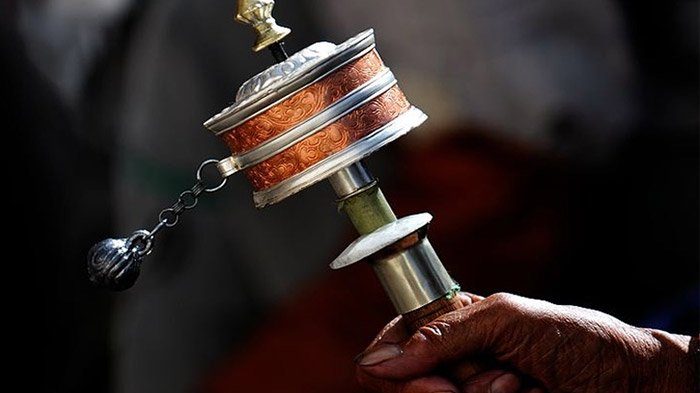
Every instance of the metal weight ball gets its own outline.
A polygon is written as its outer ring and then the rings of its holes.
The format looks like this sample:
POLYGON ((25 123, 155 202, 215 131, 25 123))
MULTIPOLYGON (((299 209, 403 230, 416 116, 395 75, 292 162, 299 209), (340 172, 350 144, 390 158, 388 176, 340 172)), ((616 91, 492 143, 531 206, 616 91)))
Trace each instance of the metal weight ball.
POLYGON ((138 231, 129 238, 113 239, 106 239, 95 244, 89 251, 87 259, 87 268, 90 281, 96 286, 119 291, 131 288, 140 274, 140 267, 144 257, 151 249, 152 241, 147 231, 138 231))

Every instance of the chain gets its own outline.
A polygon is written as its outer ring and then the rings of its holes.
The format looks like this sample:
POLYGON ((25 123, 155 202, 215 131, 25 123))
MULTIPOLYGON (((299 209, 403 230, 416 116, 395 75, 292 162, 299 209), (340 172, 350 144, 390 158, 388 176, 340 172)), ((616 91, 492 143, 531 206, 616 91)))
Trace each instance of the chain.
POLYGON ((164 228, 168 228, 173 227, 178 224, 180 216, 186 211, 192 209, 197 206, 200 195, 204 193, 213 193, 223 188, 228 178, 223 177, 218 185, 207 187, 202 177, 202 172, 206 167, 217 164, 219 160, 209 159, 201 163, 196 173, 196 182, 191 188, 182 192, 174 204, 164 209, 159 213, 158 222, 151 231, 143 230, 139 230, 133 233, 127 240, 126 247, 141 256, 147 255, 152 251, 155 235, 164 228))

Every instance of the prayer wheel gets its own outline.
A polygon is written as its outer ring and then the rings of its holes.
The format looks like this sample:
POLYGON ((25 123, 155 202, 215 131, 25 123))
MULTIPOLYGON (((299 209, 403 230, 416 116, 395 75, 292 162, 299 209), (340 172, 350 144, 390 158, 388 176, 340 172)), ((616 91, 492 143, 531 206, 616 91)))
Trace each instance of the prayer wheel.
POLYGON ((361 236, 330 264, 332 269, 339 269, 363 260, 371 265, 398 313, 404 316, 410 329, 416 329, 438 316, 461 307, 456 295, 459 287, 447 272, 427 237, 427 228, 433 216, 423 213, 397 219, 362 159, 404 135, 425 121, 427 116, 407 100, 391 70, 384 64, 375 46, 374 32, 370 29, 340 44, 319 41, 288 57, 280 40, 290 33, 290 29, 278 25, 271 16, 273 0, 241 0, 238 5, 238 20, 253 27, 258 34, 253 51, 269 48, 278 62, 245 82, 238 90, 234 103, 203 124, 229 147, 231 156, 218 160, 205 160, 197 173, 197 184, 182 193, 175 204, 161 212, 158 223, 152 231, 141 230, 124 239, 108 239, 94 246, 88 256, 88 269, 93 282, 116 289, 123 289, 132 285, 138 275, 142 258, 151 251, 156 233, 165 227, 174 226, 183 212, 194 207, 200 194, 219 190, 230 176, 242 171, 252 186, 255 206, 261 208, 278 202, 324 179, 328 179, 336 194, 340 210, 345 212, 361 236), (200 173, 210 164, 216 167, 223 180, 218 186, 207 186, 200 173))

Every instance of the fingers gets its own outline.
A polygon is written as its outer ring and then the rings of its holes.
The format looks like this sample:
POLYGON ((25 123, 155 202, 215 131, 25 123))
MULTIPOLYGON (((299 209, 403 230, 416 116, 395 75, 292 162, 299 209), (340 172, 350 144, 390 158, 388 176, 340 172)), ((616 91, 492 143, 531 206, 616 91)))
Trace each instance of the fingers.
MULTIPOLYGON (((388 323, 372 341, 365 351, 356 358, 357 361, 364 353, 370 352, 372 348, 382 344, 398 344, 406 340, 410 336, 407 332, 405 322, 401 316, 398 316, 388 323)), ((461 292, 457 295, 465 307, 484 299, 483 297, 465 292, 461 292)))
POLYGON ((385 378, 410 378, 426 373, 440 364, 468 358, 468 355, 477 353, 482 347, 480 332, 486 327, 475 326, 480 323, 477 318, 476 322, 472 321, 472 317, 480 307, 481 302, 444 315, 422 327, 402 344, 388 344, 376 349, 380 353, 374 354, 375 348, 370 347, 367 351, 357 358, 357 364, 364 368, 366 372, 385 378), (477 337, 471 337, 475 332, 477 337))
POLYGON ((477 302, 485 299, 484 297, 466 292, 459 292, 457 296, 459 297, 463 304, 463 306, 467 306, 477 302))
POLYGON ((493 370, 486 371, 476 355, 482 355, 492 340, 490 336, 498 333, 505 306, 514 301, 506 295, 499 295, 486 299, 480 296, 461 292, 458 296, 464 308, 440 317, 421 328, 415 334, 408 336, 403 319, 399 317, 390 322, 379 334, 365 352, 357 357, 358 377, 362 386, 377 392, 450 392, 454 391, 470 393, 545 393, 540 390, 524 384, 517 374, 503 370, 493 370), (448 362, 454 364, 450 368, 449 379, 435 376, 437 367, 448 362), (457 385, 462 388, 455 391, 457 385))
POLYGON ((540 386, 533 386, 533 382, 526 378, 512 372, 503 370, 491 370, 480 373, 465 381, 460 385, 462 389, 461 393, 546 393, 540 386))
POLYGON ((447 379, 439 376, 428 376, 406 381, 396 381, 376 378, 358 369, 358 381, 362 387, 372 392, 383 393, 456 393, 460 392, 459 388, 447 379))
POLYGON ((517 375, 501 370, 494 370, 481 373, 473 377, 462 385, 462 393, 516 393, 521 392, 521 384, 520 379, 517 375))
POLYGON ((422 327, 402 344, 391 343, 394 347, 383 348, 381 356, 375 356, 370 348, 357 359, 358 365, 365 367, 365 371, 378 377, 400 379, 411 378, 427 373, 441 364, 472 359, 476 356, 491 353, 507 352, 512 347, 521 342, 515 333, 523 330, 518 328, 518 318, 522 318, 522 312, 523 298, 507 294, 496 294, 482 300, 474 295, 465 294, 461 298, 465 302, 475 302, 459 310, 448 313, 434 320, 422 327))
POLYGON ((454 388, 444 383, 453 383, 461 388, 458 392, 513 393, 545 393, 541 386, 521 372, 542 380, 531 366, 521 364, 522 357, 532 356, 529 352, 516 352, 515 348, 526 348, 551 354, 552 339, 526 333, 531 330, 544 333, 553 331, 561 336, 556 329, 551 329, 553 304, 508 294, 496 294, 486 298, 467 293, 459 293, 459 298, 464 307, 435 319, 410 336, 406 332, 405 322, 399 317, 387 325, 367 349, 355 360, 362 385, 380 392, 435 392, 437 388, 454 388), (518 372, 492 369, 499 364, 508 364, 517 368, 518 372), (449 380, 434 376, 445 371, 444 366, 449 364, 449 380))
POLYGON ((477 295, 462 292, 458 294, 464 308, 444 315, 431 322, 409 337, 402 317, 397 317, 386 326, 363 353, 356 358, 356 363, 368 373, 380 378, 401 379, 411 379, 426 374, 442 363, 462 360, 464 364, 471 364, 475 367, 464 366, 456 367, 460 374, 457 380, 465 380, 483 370, 475 363, 464 362, 469 360, 469 355, 477 353, 483 348, 483 332, 490 334, 492 324, 477 317, 481 314, 488 314, 489 300, 477 295))
POLYGON ((358 380, 362 386, 372 392, 385 393, 479 393, 545 393, 539 388, 523 388, 519 376, 503 370, 494 370, 481 373, 460 385, 461 389, 444 377, 430 376, 404 381, 399 381, 379 379, 360 370, 358 374, 358 380))
POLYGON ((494 367, 488 367, 486 362, 478 359, 461 361, 450 368, 449 375, 451 379, 459 384, 466 383, 464 382, 471 380, 475 376, 484 372, 488 369, 497 369, 494 367))
MULTIPOLYGON (((402 350, 398 345, 403 342, 409 337, 405 323, 402 317, 398 316, 388 323, 372 341, 365 351, 356 357, 355 361, 359 364, 366 366, 374 365, 401 354, 402 350)), ((464 292, 462 292, 457 295, 465 307, 483 299, 483 297, 464 292)))

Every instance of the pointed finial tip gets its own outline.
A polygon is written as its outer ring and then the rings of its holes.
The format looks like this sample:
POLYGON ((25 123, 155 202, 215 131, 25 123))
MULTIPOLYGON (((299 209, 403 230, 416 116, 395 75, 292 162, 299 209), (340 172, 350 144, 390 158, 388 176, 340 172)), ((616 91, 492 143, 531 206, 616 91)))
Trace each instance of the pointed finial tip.
POLYGON ((274 6, 274 0, 239 0, 237 14, 235 19, 239 22, 250 26, 256 31, 257 37, 256 41, 252 49, 257 52, 276 42, 280 41, 290 33, 292 29, 278 25, 272 15, 272 10, 274 6))

